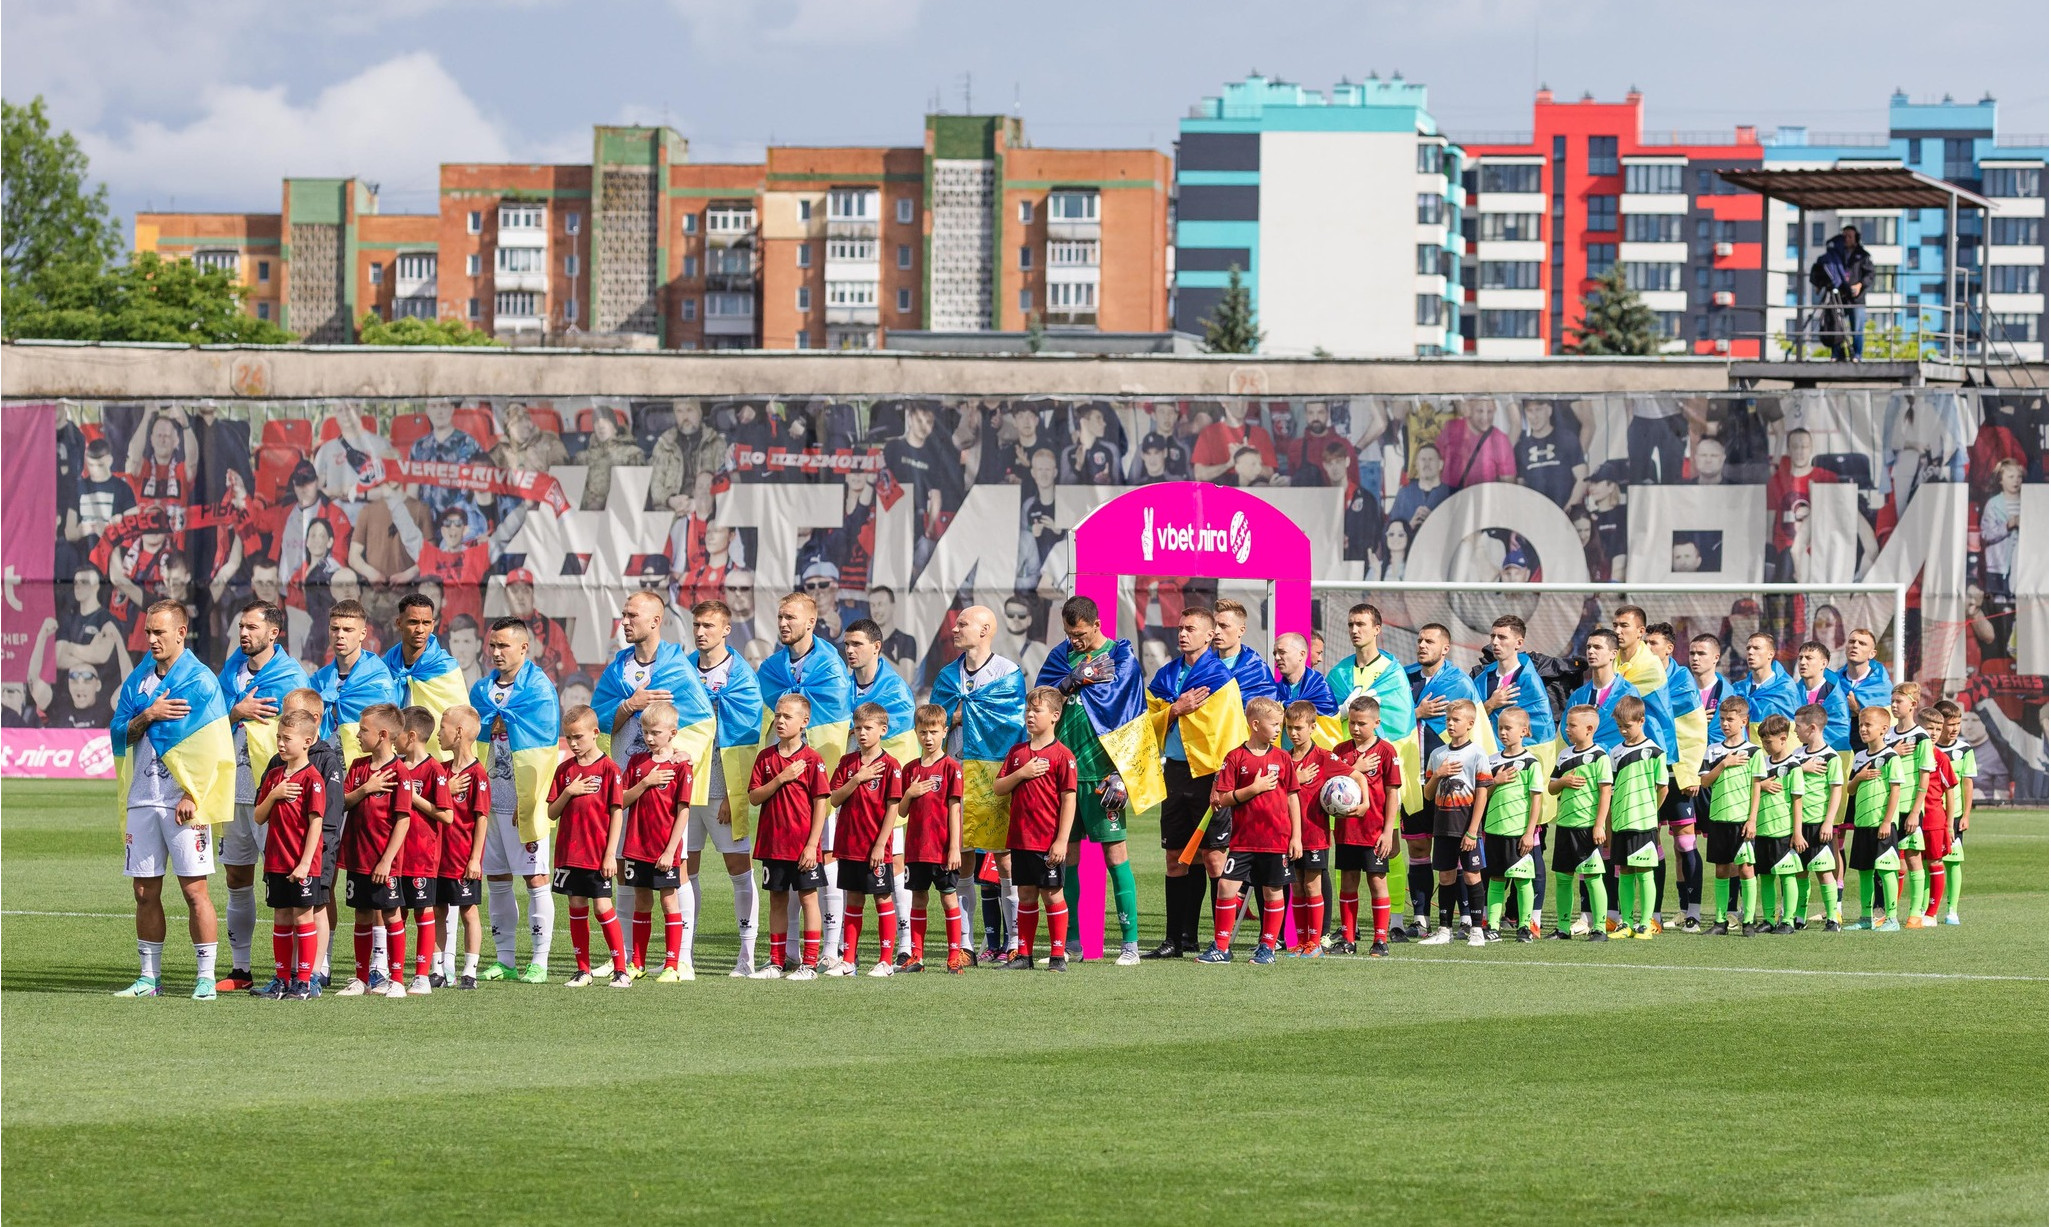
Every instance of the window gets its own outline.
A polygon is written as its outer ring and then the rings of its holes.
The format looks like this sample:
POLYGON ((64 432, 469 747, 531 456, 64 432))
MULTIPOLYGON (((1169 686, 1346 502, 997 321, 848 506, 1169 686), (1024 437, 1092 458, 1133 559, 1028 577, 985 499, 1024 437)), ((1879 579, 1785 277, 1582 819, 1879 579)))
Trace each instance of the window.
POLYGON ((1601 194, 1587 196, 1588 214, 1586 228, 1591 231, 1615 232, 1618 226, 1618 198, 1614 195, 1601 194))
POLYGON ((539 315, 539 306, 540 296, 536 293, 524 291, 508 291, 498 293, 495 297, 495 315, 502 317, 535 317, 539 315))
POLYGON ((2037 246, 2043 243, 2042 231, 2044 219, 2025 217, 1993 217, 1989 236, 1991 244, 2001 246, 2037 246))
POLYGON ((1989 339, 2004 342, 2021 342, 2034 343, 2043 340, 2042 322, 2044 317, 2039 314, 2018 314, 2002 313, 1993 316, 1989 339))
POLYGON ((828 192, 828 220, 861 221, 874 221, 879 219, 879 192, 872 188, 836 188, 828 192))
POLYGON ((578 305, 574 298, 565 300, 563 311, 565 323, 575 323, 578 317, 578 305))
POLYGON ((808 199, 802 199, 797 202, 798 222, 803 223, 808 223, 812 220, 813 208, 813 202, 808 199))
POLYGON ((1624 219, 1624 240, 1631 242, 1660 243, 1684 242, 1682 230, 1684 218, 1676 214, 1631 214, 1624 219))
POLYGON ((473 234, 481 233, 482 225, 482 213, 478 211, 470 211, 467 215, 466 229, 468 233, 473 234))
POLYGON ((2038 198, 2044 196, 2044 169, 2034 167, 2001 167, 1986 169, 1984 179, 1987 195, 1993 197, 2016 198, 2038 198))
POLYGON ((469 319, 475 320, 480 318, 480 301, 477 297, 472 297, 467 300, 467 315, 469 319))
POLYGON ((1898 273, 1896 268, 1891 266, 1877 266, 1868 288, 1872 294, 1893 294, 1898 292, 1898 273))
POLYGON ((698 268, 699 262, 697 256, 685 256, 682 263, 682 276, 686 279, 695 279, 698 275, 698 268))
POLYGON ((912 292, 908 289, 900 288, 896 293, 896 309, 900 314, 909 313, 912 309, 912 292))
POLYGON ((800 243, 795 249, 796 268, 809 269, 812 265, 812 251, 810 243, 800 243))
POLYGON ((369 284, 373 286, 380 286, 383 282, 384 265, 380 262, 371 262, 368 267, 368 274, 369 284))
MULTIPOLYGON (((708 318, 745 318, 753 315, 753 296, 745 293, 711 293, 705 297, 705 310, 708 318)), ((808 291, 803 291, 804 296, 802 310, 809 305, 808 291)))
POLYGON ((267 284, 270 280, 270 261, 261 259, 257 264, 257 282, 267 284))
POLYGON ((1092 282, 1054 282, 1048 286, 1048 306, 1050 310, 1063 311, 1095 311, 1097 303, 1097 284, 1092 282))
POLYGON ((396 262, 395 274, 399 281, 421 281, 432 279, 436 274, 437 256, 431 253, 406 253, 399 256, 396 262))
POLYGON ((685 297, 679 300, 679 316, 682 321, 693 321, 697 318, 698 306, 698 300, 693 297, 685 297))
POLYGON ((1484 213, 1479 215, 1479 240, 1484 241, 1540 241, 1540 213, 1484 213))
POLYGON ((271 304, 268 302, 259 302, 257 305, 257 319, 268 321, 271 317, 271 304))
POLYGON ((577 211, 567 211, 565 218, 565 232, 570 235, 580 234, 581 224, 581 213, 577 211))
POLYGON ((579 274, 580 266, 579 257, 574 254, 569 254, 564 257, 564 275, 574 277, 579 274))
POLYGON ((1429 225, 1439 224, 1443 221, 1445 200, 1442 196, 1432 193, 1419 193, 1416 199, 1417 223, 1429 225))
POLYGON ((1541 191, 1541 166, 1534 164, 1509 165, 1484 163, 1479 170, 1480 193, 1537 193, 1541 191))
POLYGON ((907 244, 899 244, 896 249, 896 267, 901 270, 908 270, 912 268, 913 264, 912 247, 907 244))
POLYGON ((809 287, 799 287, 796 292, 796 309, 801 312, 805 312, 811 310, 811 291, 809 287))
POLYGON ((713 248, 709 254, 707 265, 709 273, 726 276, 750 276, 753 271, 751 250, 734 246, 733 248, 713 248))
POLYGON ((1032 248, 1028 245, 1021 245, 1018 250, 1018 267, 1022 270, 1029 270, 1033 267, 1032 248))
POLYGON ((1534 290, 1540 288, 1540 263, 1536 261, 1482 261, 1480 286, 1482 290, 1496 289, 1519 289, 1534 290))
POLYGON ((1033 202, 1029 200, 1020 200, 1018 206, 1018 224, 1029 225, 1033 223, 1034 209, 1033 202))
POLYGON ((914 219, 914 201, 909 197, 898 197, 895 202, 895 211, 896 221, 900 224, 910 224, 914 219))
POLYGON ((1590 243, 1587 249, 1587 276, 1591 278, 1599 278, 1607 274, 1616 263, 1617 253, 1617 245, 1612 243, 1590 243))
POLYGON ((1872 216, 1840 217, 1840 224, 1856 226, 1860 232, 1862 244, 1868 247, 1879 246, 1895 246, 1898 242, 1899 215, 1872 216))
POLYGON ((499 229, 538 229, 543 227, 543 206, 537 203, 504 203, 499 208, 499 229))
POLYGON ((500 273, 526 273, 543 271, 543 249, 533 248, 499 248, 496 252, 496 270, 500 273))
POLYGON ((202 271, 219 271, 227 273, 231 278, 235 276, 239 266, 239 253, 232 250, 202 250, 195 252, 191 258, 195 267, 202 271))
POLYGON ((1539 336, 1539 312, 1531 310, 1484 310, 1479 313, 1479 336, 1487 338, 1505 338, 1534 339, 1539 336))
POLYGON ((1735 243, 1739 240, 1738 222, 1734 220, 1718 220, 1715 224, 1715 238, 1717 242, 1735 243))
POLYGON ((1100 243, 1094 240, 1064 240, 1049 242, 1048 247, 1048 265, 1054 267, 1096 267, 1100 261, 1100 243))
POLYGON ((832 262, 841 262, 848 261, 874 263, 877 255, 877 242, 873 239, 839 239, 829 241, 827 245, 827 261, 832 262))
POLYGON ((1095 222, 1099 220, 1099 195, 1094 191, 1058 191, 1051 194, 1048 199, 1050 221, 1082 222, 1095 222))
POLYGON ((807 350, 812 348, 811 342, 811 338, 808 332, 800 332, 795 336, 794 343, 794 347, 799 350, 807 350))
POLYGON ((681 216, 681 232, 686 235, 696 234, 698 230, 698 214, 694 212, 684 212, 681 216))
POLYGON ((1680 312, 1655 312, 1655 330, 1661 336, 1673 339, 1682 338, 1685 315, 1680 312))
POLYGON ((1429 174, 1441 174, 1443 167, 1443 147, 1436 144, 1418 144, 1416 156, 1416 169, 1418 173, 1429 174))
POLYGON ((1031 289, 1020 289, 1017 296, 1018 304, 1018 310, 1023 313, 1029 313, 1033 308, 1033 301, 1031 289))
POLYGON ((1626 285, 1635 292, 1680 290, 1682 265, 1664 263, 1626 262, 1621 265, 1624 271, 1626 285))
POLYGON ((1590 136, 1587 140, 1587 173, 1591 175, 1613 175, 1618 173, 1618 138, 1614 136, 1590 136))
POLYGON ((1415 300, 1415 324, 1425 326, 1439 326, 1443 324, 1445 300, 1441 296, 1428 294, 1417 294, 1415 300))
POLYGON ((466 275, 473 277, 480 276, 482 271, 482 259, 479 253, 470 253, 466 258, 466 275))
POLYGON ((1960 179, 1977 180, 1979 176, 1974 151, 1974 139, 1968 138, 1944 138, 1944 160, 1943 177, 1947 179, 1960 179))
POLYGON ((2005 294, 2036 294, 2042 291, 2042 268, 2037 265, 1992 265, 1987 270, 1987 292, 2005 294))
POLYGON ((418 297, 397 298, 393 305, 393 318, 413 318, 429 320, 434 318, 436 306, 434 298, 418 297))
POLYGON ((829 306, 857 307, 876 306, 878 284, 872 281, 831 281, 826 284, 826 301, 829 306))
POLYGON ((1415 270, 1418 275, 1436 275, 1439 270, 1441 248, 1435 244, 1422 243, 1416 245, 1416 261, 1415 270))
POLYGON ((1625 193, 1630 194, 1684 194, 1684 166, 1676 163, 1630 165, 1625 167, 1625 193))
POLYGON ((1918 270, 1920 266, 1921 248, 1914 245, 1905 249, 1905 267, 1910 271, 1918 270))

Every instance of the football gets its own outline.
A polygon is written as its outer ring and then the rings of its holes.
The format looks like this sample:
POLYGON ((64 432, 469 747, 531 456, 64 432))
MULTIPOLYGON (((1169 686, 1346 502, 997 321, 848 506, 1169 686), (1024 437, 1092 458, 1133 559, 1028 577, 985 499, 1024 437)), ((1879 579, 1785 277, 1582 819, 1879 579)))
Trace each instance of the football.
POLYGON ((1327 781, 1319 792, 1320 803, 1327 814, 1336 816, 1349 813, 1360 805, 1363 799, 1360 785, 1350 776, 1337 776, 1327 781))

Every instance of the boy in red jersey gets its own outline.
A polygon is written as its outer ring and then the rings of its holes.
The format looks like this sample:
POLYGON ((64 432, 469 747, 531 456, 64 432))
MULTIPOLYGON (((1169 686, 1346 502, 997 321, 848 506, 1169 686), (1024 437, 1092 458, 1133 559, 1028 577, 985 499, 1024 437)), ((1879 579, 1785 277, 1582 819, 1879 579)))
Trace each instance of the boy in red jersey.
POLYGON ((1301 861, 1291 866, 1295 883, 1292 898, 1292 914, 1298 941, 1290 951, 1291 956, 1316 957, 1323 953, 1322 937, 1327 905, 1321 884, 1330 863, 1330 819, 1317 800, 1324 782, 1333 776, 1346 774, 1346 769, 1313 740, 1318 714, 1315 703, 1300 699, 1284 708, 1284 719, 1293 766, 1290 787, 1295 794, 1302 821, 1303 851, 1301 861))
POLYGON ((1368 875, 1373 931, 1369 957, 1387 957, 1389 941, 1407 941, 1401 929, 1391 929, 1391 908, 1387 875, 1401 821, 1402 767, 1395 745, 1379 736, 1380 704, 1373 695, 1360 695, 1346 708, 1351 738, 1335 748, 1332 755, 1342 769, 1350 772, 1362 793, 1361 807, 1337 820, 1335 862, 1340 874, 1343 938, 1338 948, 1341 953, 1357 953, 1359 878, 1368 875))
POLYGON ((1252 963, 1263 966, 1274 964, 1292 875, 1291 863, 1303 855, 1302 822, 1296 793, 1290 784, 1296 764, 1275 743, 1282 729, 1283 708, 1278 701, 1263 696, 1246 704, 1249 739, 1228 753, 1217 773, 1211 796, 1213 807, 1232 807, 1233 821, 1226 865, 1213 906, 1214 944, 1197 958, 1199 963, 1210 965, 1230 963, 1232 934, 1242 886, 1258 887, 1262 927, 1252 963))
POLYGON ((1055 733, 1064 700, 1058 689, 1038 686, 1026 696, 1025 726, 1029 739, 1010 749, 992 788, 997 796, 1010 799, 1007 844, 1012 864, 1012 878, 1019 891, 1017 955, 1004 965, 1006 970, 1033 970, 1033 949, 1040 913, 1045 908, 1050 942, 1048 971, 1067 971, 1066 945, 1069 917, 1062 891, 1061 871, 1075 814, 1078 779, 1075 756, 1056 739, 1055 733))
POLYGON ((478 908, 481 899, 483 842, 478 836, 478 823, 490 813, 490 779, 474 748, 481 720, 475 709, 465 704, 445 708, 436 737, 447 758, 451 817, 442 829, 441 854, 437 869, 436 902, 445 923, 442 984, 465 990, 475 989, 482 929, 478 908), (462 932, 462 963, 459 975, 456 962, 456 930, 459 920, 462 932))
POLYGON ((630 975, 637 980, 645 975, 645 960, 652 932, 652 908, 659 898, 665 922, 665 962, 658 983, 690 982, 696 978, 688 952, 692 938, 681 894, 684 843, 693 784, 693 765, 681 756, 674 743, 679 717, 675 705, 658 699, 640 712, 639 730, 648 749, 631 755, 625 768, 623 802, 627 809, 621 876, 624 884, 635 888, 630 975))
POLYGON ((548 797, 548 815, 557 825, 552 883, 554 893, 568 896, 570 925, 577 969, 564 986, 578 989, 592 984, 590 917, 594 904, 610 957, 610 988, 629 988, 633 984, 617 914, 611 898, 623 823, 623 784, 618 766, 598 745, 598 718, 587 704, 570 707, 563 720, 563 732, 572 756, 557 767, 548 797))
POLYGON ((274 910, 273 945, 277 971, 269 985, 251 989, 251 995, 277 999, 305 1000, 320 994, 312 972, 318 935, 311 914, 318 905, 322 845, 321 823, 326 807, 326 783, 320 770, 309 763, 307 754, 318 737, 319 719, 306 711, 288 710, 280 716, 278 738, 279 765, 271 769, 260 783, 253 819, 266 830, 264 857, 267 902, 274 910))
POLYGON ((937 887, 941 893, 945 916, 949 972, 960 975, 974 960, 963 944, 963 920, 958 891, 958 878, 961 865, 961 814, 964 780, 961 765, 943 751, 949 723, 945 708, 927 703, 914 712, 915 733, 922 751, 919 758, 901 768, 902 793, 897 808, 905 820, 905 855, 911 904, 910 916, 912 951, 905 972, 923 972, 927 890, 937 887))
POLYGON ((1946 727, 1944 715, 1936 706, 1921 708, 1916 715, 1918 723, 1927 736, 1926 742, 1932 747, 1931 764, 1920 814, 1921 852, 1926 882, 1918 907, 1904 923, 1904 928, 1933 927, 1944 902, 1947 884, 1945 858, 1950 854, 1953 836, 1950 814, 1950 795, 1959 782, 1951 757, 1938 747, 1946 727))
POLYGON ((446 769, 430 752, 436 730, 435 718, 425 707, 404 708, 399 737, 399 791, 411 819, 395 870, 401 897, 401 920, 396 926, 387 926, 387 947, 392 984, 405 984, 406 951, 405 914, 410 911, 416 917, 417 966, 406 995, 427 995, 432 991, 428 973, 435 963, 436 915, 442 827, 449 821, 451 806, 446 769))
MULTIPOLYGON (((393 870, 412 820, 410 804, 398 805, 400 774, 396 745, 401 726, 400 709, 391 703, 367 706, 359 718, 358 742, 366 753, 350 764, 343 783, 347 817, 341 852, 345 881, 345 903, 354 910, 355 975, 337 996, 360 996, 368 993, 373 927, 384 927, 389 937, 393 927, 403 924, 402 899, 393 870)), ((405 997, 404 980, 393 976, 381 991, 387 997, 405 997)))
POLYGON ((892 976, 898 919, 894 905, 894 879, 890 845, 895 826, 891 813, 902 795, 898 762, 880 747, 889 722, 888 711, 878 704, 866 703, 854 709, 852 727, 856 748, 842 757, 830 778, 829 804, 837 809, 833 846, 838 884, 844 896, 841 961, 826 974, 845 977, 856 974, 864 897, 875 896, 878 914, 879 960, 868 974, 877 978, 892 976))
POLYGON ((764 888, 770 893, 770 963, 750 974, 755 979, 781 979, 787 946, 789 894, 799 895, 802 930, 802 956, 790 979, 808 981, 816 979, 821 937, 821 920, 818 893, 825 883, 819 852, 828 810, 827 772, 819 755, 806 743, 804 735, 812 707, 806 697, 792 692, 777 700, 772 725, 777 741, 758 753, 750 775, 748 802, 759 808, 753 854, 765 865, 764 888))

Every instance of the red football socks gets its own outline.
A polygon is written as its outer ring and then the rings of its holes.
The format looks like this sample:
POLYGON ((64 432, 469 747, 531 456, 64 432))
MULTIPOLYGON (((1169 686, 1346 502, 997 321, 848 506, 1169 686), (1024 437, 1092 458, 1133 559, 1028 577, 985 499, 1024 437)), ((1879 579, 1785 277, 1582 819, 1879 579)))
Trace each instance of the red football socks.
POLYGON ((1230 950, 1233 931, 1239 907, 1238 897, 1214 896, 1212 903, 1215 947, 1220 950, 1230 950))
POLYGON ((843 912, 843 937, 841 957, 845 962, 852 963, 857 962, 860 933, 862 925, 864 895, 857 892, 845 893, 843 912))
POLYGON ((1326 915, 1326 906, 1323 897, 1319 896, 1309 901, 1309 914, 1310 918, 1308 926, 1299 929, 1299 939, 1306 945, 1318 943, 1322 937, 1326 915))
POLYGON ((963 916, 959 903, 958 894, 945 894, 943 898, 945 909, 945 921, 948 947, 950 951, 961 947, 963 936, 963 916))
POLYGON ((817 930, 805 930, 802 935, 802 964, 806 967, 816 968, 819 960, 821 943, 821 932, 817 930))
MULTIPOLYGON (((673 970, 679 966, 682 953, 684 924, 682 911, 665 913, 665 967, 673 970)), ((644 931, 637 935, 641 952, 636 961, 636 966, 645 966, 645 952, 649 935, 644 931)))
POLYGON ((274 917, 273 940, 273 951, 276 964, 276 977, 282 980, 289 981, 295 978, 293 963, 294 946, 297 932, 296 926, 282 926, 274 917))
MULTIPOLYGON (((1389 934, 1391 915, 1391 907, 1389 898, 1383 897, 1371 899, 1372 909, 1374 940, 1378 942, 1386 942, 1389 934)), ((1349 934, 1349 940, 1354 940, 1349 934)))
POLYGON ((416 925, 416 974, 424 976, 429 974, 434 965, 437 946, 438 923, 436 910, 430 908, 419 910, 416 925))
POLYGON ((311 920, 300 922, 295 935, 296 956, 292 979, 308 983, 312 978, 318 944, 318 929, 311 920))
POLYGON ((573 948, 578 973, 588 974, 591 970, 589 910, 573 906, 569 911, 569 921, 573 948))
POLYGON ((1346 941, 1351 942, 1357 941, 1359 898, 1357 893, 1342 893, 1340 903, 1342 930, 1346 941))
POLYGON ((1286 903, 1281 899, 1263 899, 1261 918, 1261 943, 1272 948, 1277 947, 1286 911, 1286 903))
POLYGON ((1047 906, 1047 914, 1050 943, 1050 957, 1066 958, 1066 944, 1069 922, 1069 914, 1065 899, 1058 898, 1047 906))
MULTIPOLYGON (((632 915, 633 962, 635 966, 645 966, 648 947, 652 933, 652 913, 638 910, 632 915)), ((673 965, 675 943, 672 939, 669 943, 673 965)))
POLYGON ((1929 903, 1925 915, 1933 919, 1939 916, 1944 902, 1947 880, 1945 867, 1941 860, 1932 860, 1928 867, 1928 883, 1929 903))
POLYGON ((770 965, 780 968, 785 964, 787 945, 787 934, 782 932, 770 932, 770 965))
POLYGON ((883 961, 890 961, 895 950, 898 933, 898 920, 893 897, 885 896, 877 899, 879 945, 880 949, 879 957, 883 961))
POLYGON ((912 909, 910 918, 911 955, 913 962, 922 962, 927 928, 927 914, 924 903, 920 901, 915 903, 912 909))
POLYGON ((356 979, 368 982, 373 949, 372 929, 369 921, 360 921, 355 926, 353 932, 356 969, 356 979))
POLYGON ((601 930, 616 973, 625 972, 628 967, 625 944, 618 914, 616 909, 605 913, 600 919, 601 930))
POLYGON ((403 915, 397 920, 386 925, 388 974, 392 980, 401 982, 405 980, 406 931, 403 915))
POLYGON ((1017 910, 1018 944, 1018 955, 1032 958, 1040 914, 1040 903, 1037 893, 1022 889, 1017 910))

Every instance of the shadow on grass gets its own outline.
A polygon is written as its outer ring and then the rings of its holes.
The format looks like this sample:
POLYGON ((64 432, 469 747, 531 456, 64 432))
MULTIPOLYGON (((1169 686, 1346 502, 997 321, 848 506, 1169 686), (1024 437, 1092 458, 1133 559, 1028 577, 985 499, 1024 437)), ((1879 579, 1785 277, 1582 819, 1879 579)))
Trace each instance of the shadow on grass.
MULTIPOLYGON (((98 965, 89 966, 10 968, 0 975, 0 994, 9 993, 92 995, 110 995, 134 980, 134 966, 98 965)), ((177 991, 181 981, 185 994, 190 992, 191 975, 189 969, 165 988, 166 993, 177 991)))

